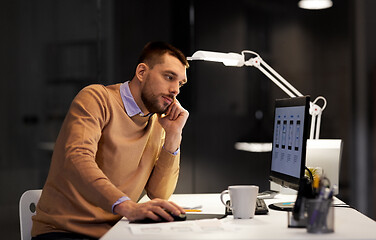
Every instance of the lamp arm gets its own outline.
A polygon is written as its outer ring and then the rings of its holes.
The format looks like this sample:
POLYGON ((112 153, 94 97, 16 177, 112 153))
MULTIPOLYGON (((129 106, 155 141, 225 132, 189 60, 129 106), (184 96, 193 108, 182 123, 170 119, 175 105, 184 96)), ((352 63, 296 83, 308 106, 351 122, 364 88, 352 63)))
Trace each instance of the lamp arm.
POLYGON ((261 64, 263 65, 271 72, 276 76, 277 76, 280 81, 285 85, 297 96, 303 96, 303 94, 301 93, 295 88, 285 79, 272 68, 264 61, 262 59, 261 64))
POLYGON ((321 96, 318 96, 314 101, 310 103, 310 108, 309 113, 310 113, 312 117, 311 124, 310 139, 319 139, 320 130, 321 124, 321 119, 322 113, 325 108, 327 103, 325 98, 321 96), (320 107, 317 103, 318 100, 322 100, 324 103, 322 107, 320 107), (316 121, 317 118, 317 123, 316 121))
POLYGON ((319 139, 320 129, 322 112, 317 116, 316 130, 315 135, 315 139, 319 139))
POLYGON ((291 97, 295 97, 297 96, 293 93, 284 85, 272 75, 267 71, 260 65, 255 65, 253 66, 257 68, 263 73, 272 81, 282 90, 289 96, 291 97))
MULTIPOLYGON (((222 53, 206 51, 201 51, 201 50, 194 53, 191 57, 187 57, 187 60, 201 60, 218 62, 222 62, 225 66, 229 66, 240 67, 244 65, 247 66, 252 66, 257 68, 279 87, 282 90, 290 97, 298 97, 303 95, 286 80, 271 67, 255 52, 247 50, 242 51, 241 54, 235 53, 222 53), (246 60, 245 54, 251 54, 255 56, 246 60)), ((311 123, 311 127, 310 138, 312 140, 315 135, 315 139, 319 138, 322 111, 326 108, 326 101, 324 97, 320 96, 310 103, 310 109, 309 111, 312 117, 311 123), (323 107, 318 106, 316 103, 320 99, 324 101, 323 107)))
MULTIPOLYGON (((245 53, 248 53, 257 56, 244 61, 244 66, 252 66, 257 68, 263 73, 290 97, 298 97, 303 95, 286 80, 271 67, 256 53, 245 49, 242 53, 245 60, 245 53)), ((326 101, 324 97, 320 96, 313 100, 315 101, 310 103, 310 109, 309 111, 312 117, 311 122, 310 139, 319 139, 321 120, 322 111, 326 108, 326 101), (317 106, 316 102, 320 99, 324 101, 323 107, 317 106)))
POLYGON ((285 79, 279 74, 271 67, 256 53, 252 51, 247 50, 241 51, 244 58, 246 53, 252 54, 257 56, 244 62, 244 65, 248 66, 252 66, 257 68, 263 73, 279 87, 288 95, 291 97, 304 96, 285 79))
MULTIPOLYGON (((310 134, 309 139, 313 139, 315 131, 316 119, 317 115, 311 113, 311 112, 310 110, 311 118, 311 123, 310 134)), ((313 107, 311 103, 310 109, 313 109, 311 108, 313 107)))

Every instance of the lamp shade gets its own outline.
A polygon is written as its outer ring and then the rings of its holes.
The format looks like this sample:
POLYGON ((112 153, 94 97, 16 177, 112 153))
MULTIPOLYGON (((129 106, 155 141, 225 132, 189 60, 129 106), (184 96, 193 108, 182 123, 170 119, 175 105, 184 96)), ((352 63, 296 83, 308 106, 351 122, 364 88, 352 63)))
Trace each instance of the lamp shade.
POLYGON ((332 7, 333 4, 331 0, 300 0, 298 3, 298 5, 300 8, 313 10, 317 10, 324 9, 332 7))
POLYGON ((223 53, 207 51, 202 51, 200 50, 195 52, 192 56, 193 57, 187 57, 187 60, 200 60, 216 62, 221 62, 226 66, 235 66, 240 67, 244 65, 244 56, 240 54, 236 53, 223 53))

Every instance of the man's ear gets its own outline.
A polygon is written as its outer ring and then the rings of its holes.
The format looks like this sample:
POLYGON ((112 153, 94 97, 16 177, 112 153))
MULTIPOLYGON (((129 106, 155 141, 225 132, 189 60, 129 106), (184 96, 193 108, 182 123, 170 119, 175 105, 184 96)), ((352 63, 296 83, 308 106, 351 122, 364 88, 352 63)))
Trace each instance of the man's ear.
POLYGON ((141 63, 137 65, 136 70, 136 76, 139 80, 141 82, 143 81, 149 68, 145 63, 141 63))

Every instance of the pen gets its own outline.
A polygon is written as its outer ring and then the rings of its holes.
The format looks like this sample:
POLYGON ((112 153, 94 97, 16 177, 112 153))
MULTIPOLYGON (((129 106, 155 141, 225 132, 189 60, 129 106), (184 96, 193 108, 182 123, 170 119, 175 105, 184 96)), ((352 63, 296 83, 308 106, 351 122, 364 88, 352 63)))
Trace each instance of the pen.
POLYGON ((326 189, 325 187, 321 187, 318 198, 316 198, 317 203, 314 203, 314 208, 312 214, 310 218, 310 223, 311 225, 315 224, 317 220, 320 216, 319 216, 322 203, 326 191, 324 190, 326 189))
POLYGON ((328 197, 330 200, 333 196, 334 192, 334 188, 331 188, 330 192, 329 193, 328 197))
POLYGON ((190 207, 184 206, 183 208, 185 212, 201 212, 202 205, 196 205, 198 206, 190 207))
POLYGON ((204 206, 200 205, 195 206, 191 207, 187 206, 182 206, 182 208, 186 210, 187 209, 200 209, 204 206))

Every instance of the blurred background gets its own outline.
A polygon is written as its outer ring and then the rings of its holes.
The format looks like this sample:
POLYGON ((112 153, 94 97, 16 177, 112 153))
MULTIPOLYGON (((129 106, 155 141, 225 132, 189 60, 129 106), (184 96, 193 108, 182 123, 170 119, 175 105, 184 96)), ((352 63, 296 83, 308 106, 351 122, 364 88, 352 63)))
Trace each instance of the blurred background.
MULTIPOLYGON (((95 0, 4 0, 0 9, 0 82, 0 147, 0 223, 3 239, 19 239, 18 200, 25 190, 42 188, 48 172, 53 145, 71 101, 81 88, 92 83, 111 84, 131 80, 139 53, 148 41, 160 40, 169 42, 178 47, 188 56, 199 50, 239 53, 243 50, 253 50, 302 93, 311 95, 313 99, 321 95, 327 99, 328 105, 323 113, 320 139, 343 139, 344 145, 340 174, 340 198, 371 218, 376 219, 376 203, 375 101, 376 65, 376 15, 376 0, 333 0, 333 7, 323 10, 305 10, 298 7, 298 0, 188 0, 184 1, 164 0, 155 1, 95 0)), ((234 143, 245 138, 255 141, 271 141, 274 99, 288 97, 256 68, 246 67, 239 68, 227 67, 219 63, 190 61, 188 84, 181 89, 179 101, 191 113, 183 134, 180 177, 176 193, 218 193, 233 184, 258 184, 261 191, 270 189, 268 178, 271 153, 257 153, 235 150, 234 143)))

